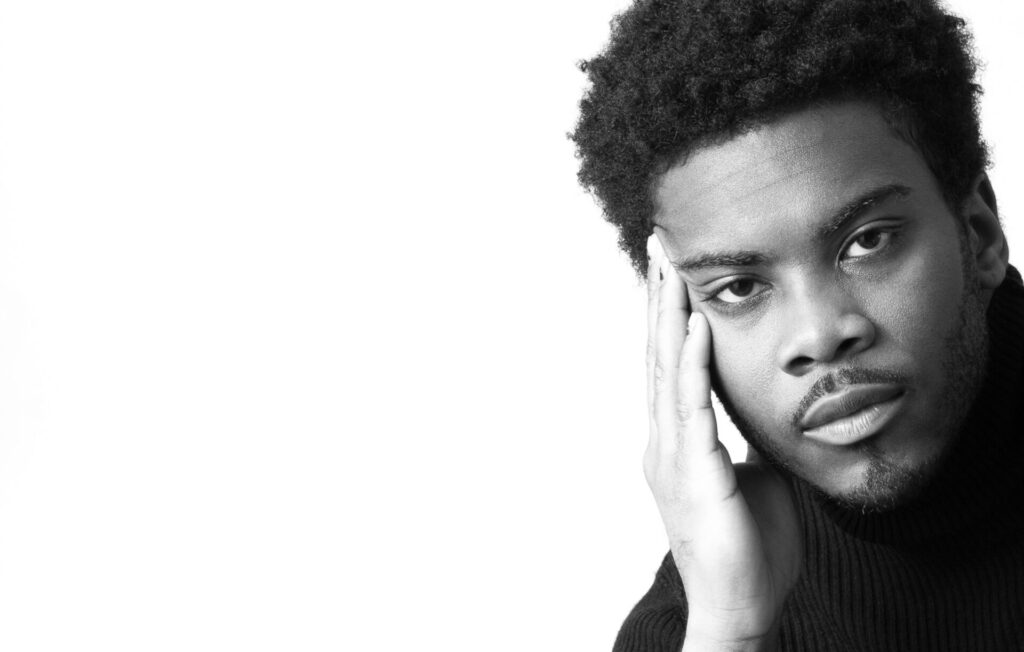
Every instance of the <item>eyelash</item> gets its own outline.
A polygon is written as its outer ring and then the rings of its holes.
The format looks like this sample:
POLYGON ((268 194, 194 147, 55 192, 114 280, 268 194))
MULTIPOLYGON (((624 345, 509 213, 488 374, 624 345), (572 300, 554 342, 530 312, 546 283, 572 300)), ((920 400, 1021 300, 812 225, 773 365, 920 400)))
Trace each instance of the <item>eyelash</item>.
POLYGON ((841 250, 840 260, 860 260, 884 253, 890 250, 900 234, 900 228, 896 225, 879 225, 875 224, 851 235, 841 250), (861 238, 869 234, 877 234, 883 239, 879 248, 868 252, 859 256, 847 257, 844 254, 861 238))
POLYGON ((727 291, 730 287, 739 282, 747 281, 767 287, 766 283, 750 277, 732 278, 726 283, 715 290, 703 295, 700 299, 701 303, 707 303, 720 312, 728 314, 753 308, 757 304, 765 297, 765 290, 762 290, 751 296, 734 302, 721 300, 720 295, 727 291))
MULTIPOLYGON (((716 289, 705 294, 699 299, 703 303, 707 303, 720 312, 727 314, 751 309, 760 303, 766 296, 768 284, 751 277, 744 276, 730 279, 716 289), (720 295, 727 291, 735 284, 743 281, 748 281, 766 288, 746 298, 733 302, 720 299, 720 295)), ((841 249, 839 261, 850 261, 857 262, 887 253, 891 250, 900 234, 900 228, 896 225, 879 225, 875 224, 851 235, 841 249), (850 257, 846 255, 850 248, 860 239, 869 234, 878 234, 880 242, 877 248, 861 255, 850 257)))

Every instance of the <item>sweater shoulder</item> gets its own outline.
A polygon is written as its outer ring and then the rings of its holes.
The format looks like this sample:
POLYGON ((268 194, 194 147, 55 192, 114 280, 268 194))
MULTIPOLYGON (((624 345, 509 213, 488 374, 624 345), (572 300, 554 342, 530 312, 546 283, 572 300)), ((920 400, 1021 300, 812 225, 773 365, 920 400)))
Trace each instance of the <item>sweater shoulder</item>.
POLYGON ((657 572, 652 586, 631 611, 619 631, 613 648, 614 652, 677 652, 681 648, 686 627, 687 613, 686 601, 682 583, 672 556, 668 552, 657 572))

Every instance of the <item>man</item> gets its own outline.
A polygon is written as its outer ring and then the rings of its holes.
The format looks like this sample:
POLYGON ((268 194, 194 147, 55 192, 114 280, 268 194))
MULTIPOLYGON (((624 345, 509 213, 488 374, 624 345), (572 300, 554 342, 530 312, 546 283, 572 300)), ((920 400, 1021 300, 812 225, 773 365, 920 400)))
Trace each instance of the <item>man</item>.
POLYGON ((581 162, 580 181, 597 195, 650 292, 648 366, 650 437, 643 466, 668 534, 670 550, 653 584, 621 627, 615 650, 1024 650, 1024 491, 1021 383, 1024 354, 1024 289, 1009 260, 978 125, 975 68, 963 23, 930 0, 644 0, 617 18, 607 50, 582 66, 591 79, 574 136, 581 162), (712 387, 752 449, 752 463, 734 466, 718 440, 709 398, 712 387))

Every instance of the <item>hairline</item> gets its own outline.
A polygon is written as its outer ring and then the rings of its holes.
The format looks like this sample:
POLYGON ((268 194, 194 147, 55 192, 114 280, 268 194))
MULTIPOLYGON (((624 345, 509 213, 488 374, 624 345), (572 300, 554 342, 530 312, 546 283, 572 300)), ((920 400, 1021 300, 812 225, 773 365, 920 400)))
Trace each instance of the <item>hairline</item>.
MULTIPOLYGON (((804 110, 829 107, 847 103, 864 103, 872 106, 877 110, 892 134, 913 149, 917 153, 936 182, 947 206, 959 223, 967 192, 963 189, 948 188, 933 167, 929 154, 921 144, 922 138, 917 132, 921 124, 910 107, 897 96, 856 90, 847 90, 825 94, 802 102, 784 103, 761 110, 756 117, 741 119, 734 128, 709 133, 676 148, 675 152, 654 159, 647 187, 650 209, 648 220, 651 230, 656 224, 655 219, 659 212, 656 190, 664 175, 673 168, 684 164, 698 151, 724 143, 780 120, 784 117, 804 110)), ((976 170, 975 176, 985 170, 976 170)))

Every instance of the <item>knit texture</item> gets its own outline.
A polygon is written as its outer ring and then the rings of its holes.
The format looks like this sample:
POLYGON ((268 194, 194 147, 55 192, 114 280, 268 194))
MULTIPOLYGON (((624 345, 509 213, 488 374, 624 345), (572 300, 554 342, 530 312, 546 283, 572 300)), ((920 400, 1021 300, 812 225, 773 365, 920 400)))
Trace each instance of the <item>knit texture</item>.
MULTIPOLYGON (((1008 278, 995 293, 987 314, 990 337, 990 358, 984 385, 948 461, 923 497, 905 508, 878 515, 867 515, 835 505, 798 479, 791 479, 804 533, 804 564, 799 581, 784 606, 779 648, 786 651, 817 652, 915 652, 1024 650, 1024 473, 1020 472, 1024 451, 1024 292, 1019 273, 1011 268, 1008 278)), ((658 570, 653 586, 630 613, 615 641, 614 652, 680 651, 686 627, 686 604, 681 580, 669 553, 658 570)))

